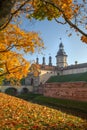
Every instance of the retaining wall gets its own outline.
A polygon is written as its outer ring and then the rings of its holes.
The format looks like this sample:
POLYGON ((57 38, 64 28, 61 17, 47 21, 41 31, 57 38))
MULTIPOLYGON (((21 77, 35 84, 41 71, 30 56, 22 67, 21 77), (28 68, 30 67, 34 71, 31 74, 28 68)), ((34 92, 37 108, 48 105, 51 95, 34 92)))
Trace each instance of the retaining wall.
POLYGON ((85 82, 65 82, 63 83, 47 83, 44 85, 43 92, 44 97, 45 96, 59 98, 68 99, 79 100, 83 101, 87 101, 87 83, 85 82))

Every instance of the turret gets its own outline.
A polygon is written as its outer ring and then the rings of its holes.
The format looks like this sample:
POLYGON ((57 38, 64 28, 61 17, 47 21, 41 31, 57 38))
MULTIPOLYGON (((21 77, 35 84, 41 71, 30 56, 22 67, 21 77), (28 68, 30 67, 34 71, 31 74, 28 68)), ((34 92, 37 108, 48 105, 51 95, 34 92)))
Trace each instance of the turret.
POLYGON ((59 49, 56 56, 56 63, 57 67, 61 68, 62 67, 66 67, 67 65, 67 56, 65 51, 64 50, 64 46, 62 42, 59 44, 59 49))

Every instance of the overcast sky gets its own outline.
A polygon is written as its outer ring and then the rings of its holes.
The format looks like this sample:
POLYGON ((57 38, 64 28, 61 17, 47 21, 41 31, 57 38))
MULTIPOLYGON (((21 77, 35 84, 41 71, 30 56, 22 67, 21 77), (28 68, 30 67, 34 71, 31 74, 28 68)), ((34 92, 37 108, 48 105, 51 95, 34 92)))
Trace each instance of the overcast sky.
MULTIPOLYGON (((66 29, 67 31, 68 29, 70 34, 72 31, 70 30, 68 25, 64 25, 58 24, 53 20, 54 21, 46 21, 48 20, 40 21, 35 21, 31 23, 27 20, 24 20, 23 25, 22 23, 22 28, 28 31, 34 31, 42 33, 40 35, 44 42, 45 47, 46 47, 45 51, 43 51, 44 56, 45 54, 46 60, 46 64, 48 64, 48 58, 50 54, 52 57, 52 61, 53 65, 56 65, 56 59, 55 57, 59 48, 59 45, 61 41, 60 42, 60 38, 62 38, 62 43, 64 44, 64 48, 66 53, 68 56, 67 61, 69 65, 75 63, 75 61, 78 61, 78 63, 82 63, 87 62, 87 46, 86 44, 81 42, 80 37, 76 36, 75 32, 74 34, 73 32, 72 35, 71 37, 68 37, 68 33, 66 33, 66 29)), ((39 63, 42 63, 42 59, 43 55, 36 53, 32 55, 30 55, 28 54, 25 58, 30 61, 31 60, 36 60, 37 55, 39 59, 39 63)))

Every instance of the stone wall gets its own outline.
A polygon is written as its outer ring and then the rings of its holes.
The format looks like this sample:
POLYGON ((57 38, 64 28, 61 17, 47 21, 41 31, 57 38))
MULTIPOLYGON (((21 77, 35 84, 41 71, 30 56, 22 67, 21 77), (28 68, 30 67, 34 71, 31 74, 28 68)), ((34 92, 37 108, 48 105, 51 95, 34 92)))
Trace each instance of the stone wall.
POLYGON ((47 83, 44 85, 43 94, 45 96, 53 97, 57 98, 70 99, 76 100, 87 101, 87 83, 85 82, 66 82, 62 83, 47 83))
POLYGON ((19 93, 24 89, 22 88, 26 88, 30 91, 28 92, 33 92, 33 86, 29 85, 30 86, 0 86, 0 90, 1 92, 5 92, 7 90, 5 89, 12 88, 16 88, 19 93))

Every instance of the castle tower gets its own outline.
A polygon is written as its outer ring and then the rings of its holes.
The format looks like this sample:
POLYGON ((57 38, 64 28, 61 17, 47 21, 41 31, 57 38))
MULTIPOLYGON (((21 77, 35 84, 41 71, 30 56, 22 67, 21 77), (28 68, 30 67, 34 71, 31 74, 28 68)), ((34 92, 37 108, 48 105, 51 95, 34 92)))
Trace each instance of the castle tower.
POLYGON ((53 57, 49 56, 49 66, 52 66, 52 58, 53 57))
POLYGON ((62 67, 66 67, 67 65, 67 56, 65 50, 64 52, 64 47, 62 41, 59 46, 59 49, 56 56, 56 63, 57 67, 62 68, 62 67))

